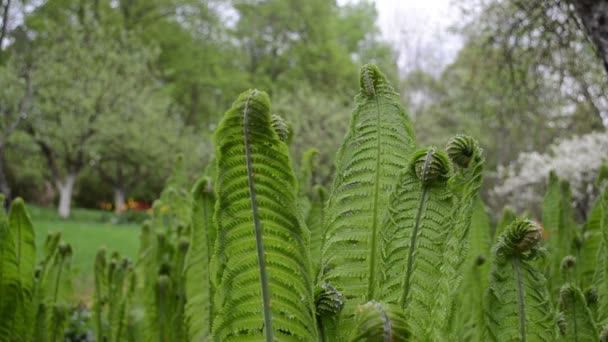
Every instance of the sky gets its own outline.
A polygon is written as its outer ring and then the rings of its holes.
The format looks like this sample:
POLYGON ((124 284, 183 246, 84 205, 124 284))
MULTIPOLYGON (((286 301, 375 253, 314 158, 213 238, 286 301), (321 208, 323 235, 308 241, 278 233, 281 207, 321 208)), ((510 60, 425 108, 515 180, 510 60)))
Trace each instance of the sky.
MULTIPOLYGON (((374 0, 378 11, 378 24, 384 37, 393 44, 399 55, 398 63, 403 73, 418 67, 432 73, 438 73, 448 64, 454 60, 463 43, 460 36, 449 31, 450 27, 461 17, 459 9, 453 4, 454 0, 374 0)), ((342 0, 338 3, 345 3, 352 0, 342 0)))

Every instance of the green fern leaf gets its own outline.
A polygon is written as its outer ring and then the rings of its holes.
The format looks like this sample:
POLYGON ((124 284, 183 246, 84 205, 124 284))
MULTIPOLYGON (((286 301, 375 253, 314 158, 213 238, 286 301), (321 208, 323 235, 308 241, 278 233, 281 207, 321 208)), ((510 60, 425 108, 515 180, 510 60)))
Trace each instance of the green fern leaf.
POLYGON ((576 278, 574 276, 574 270, 576 263, 576 258, 567 255, 562 262, 562 272, 567 283, 560 289, 560 310, 561 312, 558 324, 563 341, 598 341, 599 335, 592 314, 587 304, 586 298, 582 292, 573 282, 576 278))
POLYGON ((491 239, 491 230, 490 219, 483 202, 477 195, 472 215, 469 242, 469 252, 463 272, 463 279, 460 288, 460 294, 455 297, 450 321, 453 340, 482 341, 485 327, 483 323, 484 319, 484 306, 483 297, 488 285, 488 281, 491 239))
POLYGON ((584 295, 580 289, 572 284, 568 284, 562 287, 560 297, 560 306, 565 324, 563 324, 560 330, 564 341, 586 341, 593 342, 599 340, 599 335, 590 311, 586 304, 584 295))
POLYGON ((311 266, 307 249, 309 234, 297 207, 296 179, 292 169, 287 147, 272 128, 268 95, 257 90, 250 90, 240 95, 219 125, 214 137, 218 164, 217 192, 218 198, 215 214, 218 231, 216 254, 218 262, 218 286, 216 307, 221 308, 215 319, 213 330, 214 338, 220 341, 253 340, 280 341, 303 340, 314 340, 317 335, 315 322, 311 272, 311 266))
MULTIPOLYGON (((299 180, 299 188, 300 196, 310 195, 312 188, 314 184, 313 176, 316 166, 318 157, 320 154, 318 150, 314 148, 310 148, 310 149, 303 153, 302 158, 300 165, 299 180)), ((304 212, 305 216, 307 213, 305 210, 304 212)))
POLYGON ((608 187, 602 193, 600 199, 602 212, 601 219, 601 230, 602 241, 595 264, 596 264, 596 269, 593 282, 595 289, 597 289, 598 298, 597 313, 595 318, 598 323, 604 325, 608 324, 608 187))
POLYGON ((97 341, 104 341, 108 339, 107 334, 108 330, 107 325, 104 324, 104 310, 107 304, 108 282, 107 272, 108 273, 106 254, 105 248, 101 248, 97 253, 94 266, 94 289, 93 315, 94 325, 97 341))
MULTIPOLYGON (((452 219, 456 199, 446 183, 451 174, 451 164, 446 154, 431 147, 414 152, 410 165, 401 176, 400 184, 392 197, 389 215, 385 221, 382 232, 383 277, 381 297, 385 302, 397 304, 404 309, 415 337, 422 339, 429 339, 431 334, 435 334, 444 321, 436 321, 432 311, 436 307, 438 283, 442 280, 441 268, 444 261, 444 250, 447 237, 451 232, 448 225, 452 219)), ((448 303, 444 303, 444 310, 448 309, 448 303)))
POLYGON ((554 341, 556 337, 556 324, 544 276, 533 264, 533 260, 544 252, 539 246, 542 234, 542 229, 538 224, 528 220, 517 220, 507 227, 492 250, 493 256, 493 268, 490 275, 489 286, 486 296, 487 328, 486 332, 490 340, 503 342, 512 341, 554 341))
MULTIPOLYGON (((596 271, 597 262, 602 244, 602 218, 603 214, 602 205, 603 192, 606 190, 601 185, 603 182, 602 178, 605 177, 601 174, 597 177, 596 183, 602 190, 595 199, 593 205, 586 222, 583 227, 581 240, 582 244, 578 254, 579 262, 578 266, 579 274, 579 280, 580 288, 585 290, 593 285, 594 275, 596 271)), ((607 167, 604 163, 602 168, 607 167)))
POLYGON ((17 198, 12 202, 7 221, 4 215, 0 219, 0 318, 0 341, 18 341, 22 339, 26 339, 31 336, 32 324, 34 317, 33 306, 35 263, 36 256, 34 231, 29 215, 21 198, 17 198))
POLYGON ((214 287, 210 265, 217 233, 217 229, 213 221, 213 214, 216 200, 210 178, 202 177, 195 185, 192 191, 193 199, 191 241, 191 246, 188 252, 186 271, 186 294, 188 299, 185 310, 190 341, 209 341, 211 337, 212 320, 214 312, 213 305, 214 287))
POLYGON ((57 252, 53 261, 49 268, 46 280, 44 284, 44 300, 42 304, 46 313, 46 340, 55 342, 63 340, 64 332, 67 326, 69 317, 72 294, 71 263, 72 253, 72 249, 70 245, 62 242, 57 246, 57 252))
POLYGON ((311 202, 310 209, 306 218, 306 223, 309 228, 311 233, 310 248, 311 259, 313 264, 313 275, 320 275, 320 268, 322 247, 325 240, 325 233, 323 230, 323 225, 325 210, 325 205, 328 197, 326 189, 321 185, 316 185, 313 189, 311 197, 311 202))
POLYGON ((367 303, 358 307, 356 314, 356 322, 350 338, 350 342, 401 342, 409 340, 411 334, 402 309, 395 305, 383 304, 373 301, 367 303))
MULTIPOLYGON (((456 168, 456 173, 449 181, 449 185, 456 198, 456 202, 453 208, 453 221, 446 237, 441 266, 441 281, 437 282, 438 289, 432 315, 435 321, 439 323, 440 329, 445 332, 449 330, 448 324, 455 319, 449 317, 453 311, 453 304, 458 295, 463 272, 462 267, 467 260, 469 249, 469 238, 471 226, 471 222, 475 201, 482 183, 482 177, 484 160, 480 149, 476 140, 468 136, 458 135, 449 142, 446 149, 449 156, 456 168)), ((435 335, 435 339, 444 337, 441 335, 435 335)))
POLYGON ((338 152, 336 162, 336 174, 330 193, 327 207, 325 229, 326 238, 322 255, 323 279, 331 283, 343 293, 346 299, 346 312, 353 312, 357 305, 374 299, 379 280, 379 238, 382 222, 387 212, 390 194, 396 188, 400 171, 405 168, 414 144, 414 137, 410 121, 399 102, 399 98, 380 71, 375 66, 367 65, 361 69, 360 85, 361 89, 357 98, 357 107, 354 111, 349 130, 338 152))
POLYGON ((549 286, 551 293, 557 293, 561 284, 560 279, 560 264, 562 259, 567 255, 576 254, 573 247, 573 243, 575 236, 575 225, 573 215, 572 202, 570 189, 568 183, 564 181, 560 181, 554 172, 551 172, 549 178, 548 189, 543 202, 543 225, 547 232, 547 249, 551 257, 547 266, 548 268, 547 273, 549 282, 549 286))

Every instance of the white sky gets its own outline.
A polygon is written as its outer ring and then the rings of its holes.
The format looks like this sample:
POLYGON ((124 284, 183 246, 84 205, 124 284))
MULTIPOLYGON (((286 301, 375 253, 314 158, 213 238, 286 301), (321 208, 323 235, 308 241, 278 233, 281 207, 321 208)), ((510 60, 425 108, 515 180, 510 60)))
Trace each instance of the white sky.
MULTIPOLYGON (((429 72, 438 74, 445 65, 453 61, 462 45, 462 40, 460 36, 450 32, 449 28, 461 17, 460 12, 451 0, 375 0, 378 16, 378 24, 382 31, 384 37, 391 42, 399 54, 398 62, 402 71, 406 72, 419 67, 429 72)), ((353 0, 339 0, 339 3, 345 3, 353 0)))

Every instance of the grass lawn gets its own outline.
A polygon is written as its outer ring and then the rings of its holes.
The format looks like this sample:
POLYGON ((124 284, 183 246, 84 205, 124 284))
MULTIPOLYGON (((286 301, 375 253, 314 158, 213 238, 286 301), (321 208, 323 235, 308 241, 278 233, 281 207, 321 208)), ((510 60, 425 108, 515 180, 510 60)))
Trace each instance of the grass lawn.
POLYGON ((95 257, 99 248, 104 246, 109 254, 114 251, 119 252, 121 256, 127 256, 134 261, 139 247, 139 236, 140 226, 133 224, 113 224, 109 222, 112 217, 111 213, 96 210, 78 209, 73 209, 71 217, 66 220, 60 218, 54 209, 45 208, 27 205, 27 207, 33 222, 36 235, 36 244, 38 252, 40 252, 48 232, 61 232, 63 240, 71 244, 73 251, 72 265, 74 284, 74 294, 76 299, 89 303, 93 293, 93 269, 95 257))

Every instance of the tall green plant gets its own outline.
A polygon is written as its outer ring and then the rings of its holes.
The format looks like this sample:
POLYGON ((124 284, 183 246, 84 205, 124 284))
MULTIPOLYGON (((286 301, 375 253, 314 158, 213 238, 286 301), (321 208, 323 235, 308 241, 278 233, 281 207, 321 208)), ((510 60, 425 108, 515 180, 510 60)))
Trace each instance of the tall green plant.
POLYGON ((33 306, 34 288, 35 260, 36 256, 34 232, 30 217, 25 208, 25 204, 20 197, 13 201, 7 218, 4 213, 0 214, 0 337, 0 341, 15 341, 26 338, 30 335, 35 314, 33 306))
POLYGON ((398 175, 406 166, 414 145, 414 136, 411 123, 399 101, 398 95, 388 83, 385 77, 375 66, 367 65, 361 69, 360 84, 360 91, 356 98, 357 106, 354 111, 349 130, 337 154, 336 161, 336 174, 330 191, 325 219, 325 241, 322 254, 322 278, 343 292, 346 300, 345 314, 352 315, 357 305, 376 299, 380 278, 380 232, 385 216, 388 211, 389 196, 398 184, 398 175))
POLYGON ((188 327, 189 339, 193 341, 207 341, 211 339, 211 330, 213 318, 217 310, 213 309, 213 302, 215 286, 211 264, 217 232, 217 228, 213 220, 216 199, 210 178, 202 177, 194 186, 192 192, 193 202, 191 236, 191 246, 188 252, 186 267, 186 293, 187 297, 186 310, 186 322, 188 327))
POLYGON ((493 341, 556 341, 556 323, 545 277, 533 262, 545 252, 539 244, 542 237, 541 227, 537 223, 527 220, 517 220, 507 227, 492 250, 493 258, 493 266, 486 295, 486 310, 487 314, 486 339, 493 341))
POLYGON ((217 281, 219 286, 216 295, 218 311, 213 328, 214 338, 221 341, 250 340, 313 340, 317 338, 313 302, 311 266, 307 249, 309 233, 297 208, 296 178, 292 169, 287 147, 277 134, 271 124, 269 96, 257 90, 250 90, 240 95, 219 125, 214 137, 218 169, 216 185, 218 199, 215 216, 218 229, 216 254, 218 261, 217 281))

